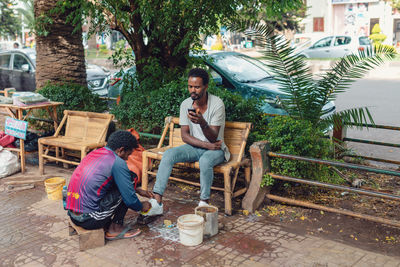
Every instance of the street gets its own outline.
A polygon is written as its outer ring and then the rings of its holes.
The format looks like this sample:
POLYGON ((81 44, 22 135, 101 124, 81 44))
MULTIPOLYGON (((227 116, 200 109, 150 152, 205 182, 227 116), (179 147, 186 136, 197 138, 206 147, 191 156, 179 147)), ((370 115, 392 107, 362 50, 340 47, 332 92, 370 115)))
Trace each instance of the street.
MULTIPOLYGON (((361 107, 365 106, 369 108, 373 116, 375 124, 391 126, 400 126, 400 119, 399 115, 400 111, 399 103, 400 97, 400 88, 399 84, 400 72, 400 62, 392 62, 384 64, 385 66, 378 68, 370 73, 366 78, 359 80, 353 84, 350 89, 343 93, 338 95, 336 102, 336 106, 338 111, 348 108, 361 107)), ((348 129, 346 137, 400 144, 400 132, 398 131, 379 129, 365 129, 361 131, 356 129, 348 129)), ((356 143, 348 143, 348 147, 352 148, 357 154, 373 157, 383 158, 393 160, 400 160, 400 148, 386 147, 382 146, 356 143)))

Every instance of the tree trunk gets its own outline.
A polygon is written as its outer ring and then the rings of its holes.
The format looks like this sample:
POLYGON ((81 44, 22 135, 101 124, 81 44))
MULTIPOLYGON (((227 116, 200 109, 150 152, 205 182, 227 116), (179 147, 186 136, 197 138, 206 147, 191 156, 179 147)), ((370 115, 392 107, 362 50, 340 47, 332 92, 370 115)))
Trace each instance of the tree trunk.
MULTIPOLYGON (((82 30, 80 29, 73 33, 74 26, 66 23, 67 12, 59 15, 52 15, 53 23, 45 26, 49 33, 47 36, 37 36, 36 49, 37 54, 36 63, 36 84, 38 89, 45 85, 48 81, 52 83, 62 82, 66 81, 86 86, 86 70, 84 52, 82 41, 82 30)), ((48 11, 56 6, 57 0, 35 0, 34 4, 35 18, 37 18, 42 14, 46 14, 48 11)))

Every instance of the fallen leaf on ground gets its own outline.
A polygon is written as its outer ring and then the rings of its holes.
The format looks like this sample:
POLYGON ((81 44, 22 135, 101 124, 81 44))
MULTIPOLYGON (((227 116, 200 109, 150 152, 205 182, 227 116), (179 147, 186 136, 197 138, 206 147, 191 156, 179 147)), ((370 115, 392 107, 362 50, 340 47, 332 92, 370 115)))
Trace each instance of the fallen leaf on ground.
POLYGON ((247 210, 243 210, 243 214, 246 216, 250 215, 249 214, 249 211, 247 210))

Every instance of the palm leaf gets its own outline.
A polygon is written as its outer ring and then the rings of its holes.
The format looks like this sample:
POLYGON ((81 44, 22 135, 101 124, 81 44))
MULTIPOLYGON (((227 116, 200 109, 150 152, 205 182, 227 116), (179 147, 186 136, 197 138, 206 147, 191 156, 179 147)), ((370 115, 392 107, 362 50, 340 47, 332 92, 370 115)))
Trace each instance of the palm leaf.
POLYGON ((380 65, 386 60, 395 58, 394 51, 386 47, 380 46, 373 51, 369 49, 365 51, 361 51, 356 55, 351 55, 344 57, 334 65, 334 67, 324 75, 321 78, 317 84, 315 90, 319 95, 320 102, 322 106, 332 100, 335 100, 338 94, 345 91, 355 80, 363 77, 367 72, 380 65))
POLYGON ((356 127, 362 129, 362 124, 367 123, 375 124, 372 115, 367 107, 360 107, 356 108, 348 109, 340 111, 321 120, 320 124, 324 127, 331 125, 333 125, 335 129, 345 128, 349 127, 348 123, 353 123, 358 124, 358 126, 349 126, 351 127, 356 127))
POLYGON ((280 90, 287 95, 279 100, 286 110, 291 115, 305 119, 309 113, 307 109, 313 106, 309 105, 310 100, 309 95, 313 90, 314 84, 310 70, 303 58, 294 54, 294 49, 290 47, 288 42, 283 36, 274 35, 274 30, 270 25, 251 22, 243 22, 232 26, 236 29, 244 31, 246 30, 252 32, 248 35, 255 37, 257 44, 264 48, 263 53, 267 61, 266 65, 267 65, 274 75, 274 79, 280 86, 280 90))

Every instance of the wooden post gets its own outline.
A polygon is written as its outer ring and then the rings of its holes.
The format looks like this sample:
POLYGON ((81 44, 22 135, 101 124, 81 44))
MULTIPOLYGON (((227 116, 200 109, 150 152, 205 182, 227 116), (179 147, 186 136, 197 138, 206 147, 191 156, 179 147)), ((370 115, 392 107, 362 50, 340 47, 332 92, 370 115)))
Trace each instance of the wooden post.
POLYGON ((268 141, 260 141, 252 144, 250 148, 250 152, 252 161, 252 175, 249 188, 244 197, 242 203, 242 208, 250 212, 254 212, 261 204, 264 200, 266 194, 270 192, 270 187, 261 187, 261 184, 264 174, 271 171, 270 158, 266 155, 270 148, 268 141))
POLYGON ((333 141, 335 142, 342 143, 344 138, 345 138, 346 134, 346 127, 343 127, 343 123, 341 120, 336 126, 333 130, 333 141))
MULTIPOLYGON (((20 139, 20 147, 21 165, 21 173, 25 173, 25 154, 24 139, 20 139)), ((18 114, 18 118, 19 120, 23 120, 23 113, 22 109, 18 109, 17 114, 18 114)))

